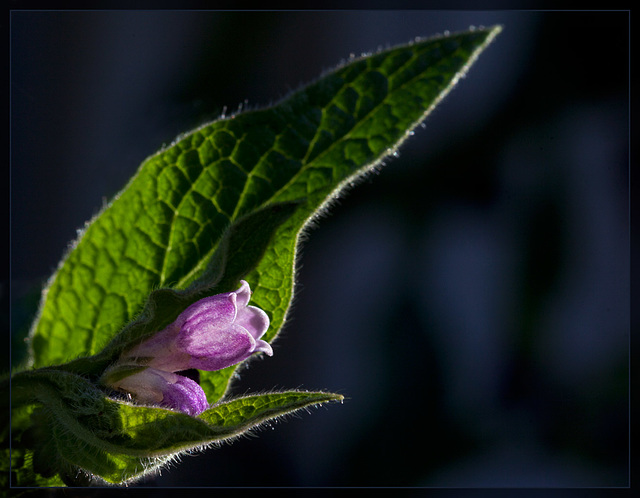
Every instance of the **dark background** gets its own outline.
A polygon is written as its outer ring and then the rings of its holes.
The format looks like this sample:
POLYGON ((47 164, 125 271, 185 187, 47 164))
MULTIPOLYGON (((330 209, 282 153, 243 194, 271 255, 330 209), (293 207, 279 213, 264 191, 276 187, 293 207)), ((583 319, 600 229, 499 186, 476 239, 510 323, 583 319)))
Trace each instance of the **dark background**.
POLYGON ((441 11, 225 12, 165 11, 11 12, 11 324, 14 362, 21 358, 22 339, 34 312, 40 288, 83 223, 126 183, 143 159, 182 133, 227 111, 271 104, 348 57, 442 32, 501 23, 505 29, 449 95, 383 169, 346 194, 307 235, 291 319, 274 344, 274 357, 253 362, 233 387, 236 394, 273 389, 324 389, 344 394, 348 400, 290 418, 233 443, 181 461, 145 486, 309 486, 563 487, 626 486, 628 481, 630 287, 629 264, 629 12, 441 11))

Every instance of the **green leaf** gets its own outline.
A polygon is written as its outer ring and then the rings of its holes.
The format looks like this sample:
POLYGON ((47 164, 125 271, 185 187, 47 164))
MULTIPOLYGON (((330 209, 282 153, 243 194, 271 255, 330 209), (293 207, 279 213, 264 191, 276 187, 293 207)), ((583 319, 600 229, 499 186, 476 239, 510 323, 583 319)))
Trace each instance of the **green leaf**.
MULTIPOLYGON (((357 59, 353 59, 274 106, 220 119, 180 137, 173 144, 147 159, 123 191, 87 225, 50 280, 31 334, 33 365, 40 368, 99 353, 128 324, 152 305, 146 301, 153 290, 182 290, 217 284, 216 291, 233 290, 238 278, 246 278, 254 291, 253 302, 269 314, 272 325, 265 338, 273 341, 283 324, 292 298, 296 252, 300 231, 340 192, 391 154, 444 96, 501 28, 493 27, 414 42, 357 59), (258 261, 248 265, 229 263, 233 271, 227 275, 211 269, 211 261, 219 263, 226 251, 220 249, 228 226, 261 209, 282 202, 295 202, 296 210, 271 233, 258 261)), ((204 374, 203 385, 211 402, 225 393, 232 368, 204 374)), ((177 315, 186 303, 167 293, 166 318, 177 315)), ((245 250, 253 243, 241 229, 245 250)))
MULTIPOLYGON (((61 477, 65 483, 79 485, 88 484, 94 475, 109 483, 122 483, 136 479, 164 465, 180 452, 197 449, 234 438, 264 423, 309 407, 332 401, 342 401, 342 396, 332 393, 291 391, 248 396, 215 405, 197 418, 162 408, 136 406, 109 398, 92 383, 77 375, 57 370, 43 369, 16 375, 12 383, 13 404, 20 409, 35 404, 37 408, 30 411, 32 428, 22 435, 22 444, 13 461, 21 485, 53 485, 61 477), (33 467, 21 464, 20 460, 32 461, 33 467)), ((18 415, 15 423, 20 424, 25 418, 18 415)))

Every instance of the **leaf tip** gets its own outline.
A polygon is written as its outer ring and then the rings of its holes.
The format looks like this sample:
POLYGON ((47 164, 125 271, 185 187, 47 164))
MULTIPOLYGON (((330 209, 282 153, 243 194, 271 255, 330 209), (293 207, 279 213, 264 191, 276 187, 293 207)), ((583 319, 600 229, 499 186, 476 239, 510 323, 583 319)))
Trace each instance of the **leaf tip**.
POLYGON ((494 38, 499 34, 501 33, 504 28, 504 26, 500 24, 497 24, 488 28, 487 27, 488 34, 489 32, 488 41, 490 41, 494 38))

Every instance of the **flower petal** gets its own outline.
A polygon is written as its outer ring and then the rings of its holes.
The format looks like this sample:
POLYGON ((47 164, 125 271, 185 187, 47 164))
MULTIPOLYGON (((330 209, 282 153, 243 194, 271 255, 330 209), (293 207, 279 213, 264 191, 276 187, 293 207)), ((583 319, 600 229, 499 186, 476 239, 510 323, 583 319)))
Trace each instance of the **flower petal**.
POLYGON ((161 404, 170 408, 173 408, 193 416, 195 416, 206 410, 209 406, 206 396, 199 384, 191 379, 180 375, 174 374, 177 378, 176 383, 171 383, 166 386, 161 404))
POLYGON ((202 340, 198 343, 189 344, 189 352, 192 356, 189 368, 194 368, 202 370, 211 371, 219 370, 240 362, 249 357, 255 349, 256 343, 255 339, 242 327, 237 325, 233 325, 224 329, 217 329, 212 325, 212 333, 207 336, 203 336, 202 340))
POLYGON ((250 299, 252 292, 249 285, 245 280, 241 280, 241 287, 233 293, 237 296, 237 304, 238 308, 244 308, 248 303, 250 299))
POLYGON ((175 343, 180 331, 175 322, 152 337, 124 354, 121 359, 123 363, 128 363, 141 364, 161 370, 172 372, 187 369, 189 364, 190 356, 179 349, 175 343))
POLYGON ((136 401, 144 404, 159 405, 179 410, 190 415, 196 415, 207 409, 209 405, 204 392, 197 382, 181 375, 152 368, 147 368, 142 371, 124 378, 119 381, 113 386, 128 392, 133 395, 136 401))
POLYGON ((152 368, 147 368, 144 370, 126 377, 112 384, 112 387, 123 390, 133 395, 136 400, 143 403, 155 404, 159 404, 162 400, 164 396, 164 389, 168 381, 159 371, 152 368))
POLYGON ((181 313, 175 323, 182 328, 188 321, 194 325, 203 321, 214 321, 222 326, 226 324, 231 324, 235 320, 237 311, 236 300, 236 295, 233 293, 225 293, 204 298, 198 301, 187 308, 181 313))
POLYGON ((252 306, 248 306, 244 308, 239 308, 235 323, 245 328, 256 340, 263 336, 269 327, 270 321, 268 316, 262 309, 252 306))
POLYGON ((178 349, 191 355, 204 356, 210 348, 207 344, 218 341, 218 336, 225 336, 224 330, 231 327, 236 317, 236 298, 234 294, 226 294, 210 298, 206 298, 198 302, 198 307, 195 313, 189 315, 181 325, 181 329, 175 343, 178 349), (206 304, 201 302, 207 300, 206 304))
POLYGON ((273 356, 273 351, 271 345, 265 341, 258 339, 256 342, 256 346, 254 350, 254 352, 262 352, 268 355, 269 356, 273 356))

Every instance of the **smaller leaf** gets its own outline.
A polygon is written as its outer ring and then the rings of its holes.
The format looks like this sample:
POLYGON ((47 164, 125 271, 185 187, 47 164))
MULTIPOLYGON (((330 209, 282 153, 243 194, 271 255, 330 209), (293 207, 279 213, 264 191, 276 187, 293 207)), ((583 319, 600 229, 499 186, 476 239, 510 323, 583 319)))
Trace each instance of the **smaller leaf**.
POLYGON ((217 404, 196 418, 166 409, 134 405, 123 401, 108 398, 87 379, 71 373, 53 369, 42 369, 15 375, 13 380, 12 403, 17 408, 33 403, 39 405, 31 415, 32 427, 21 435, 23 445, 33 464, 33 468, 21 476, 32 482, 42 483, 44 479, 56 479, 56 473, 67 484, 85 484, 94 477, 110 483, 125 483, 139 478, 165 464, 181 452, 200 448, 234 438, 266 422, 314 405, 343 399, 341 395, 329 393, 292 391, 248 396, 217 404))
POLYGON ((237 398, 217 405, 201 414, 200 418, 212 425, 224 428, 228 438, 237 436, 260 424, 311 406, 317 406, 325 402, 336 401, 342 402, 343 396, 338 394, 321 392, 293 391, 267 393, 237 398))

